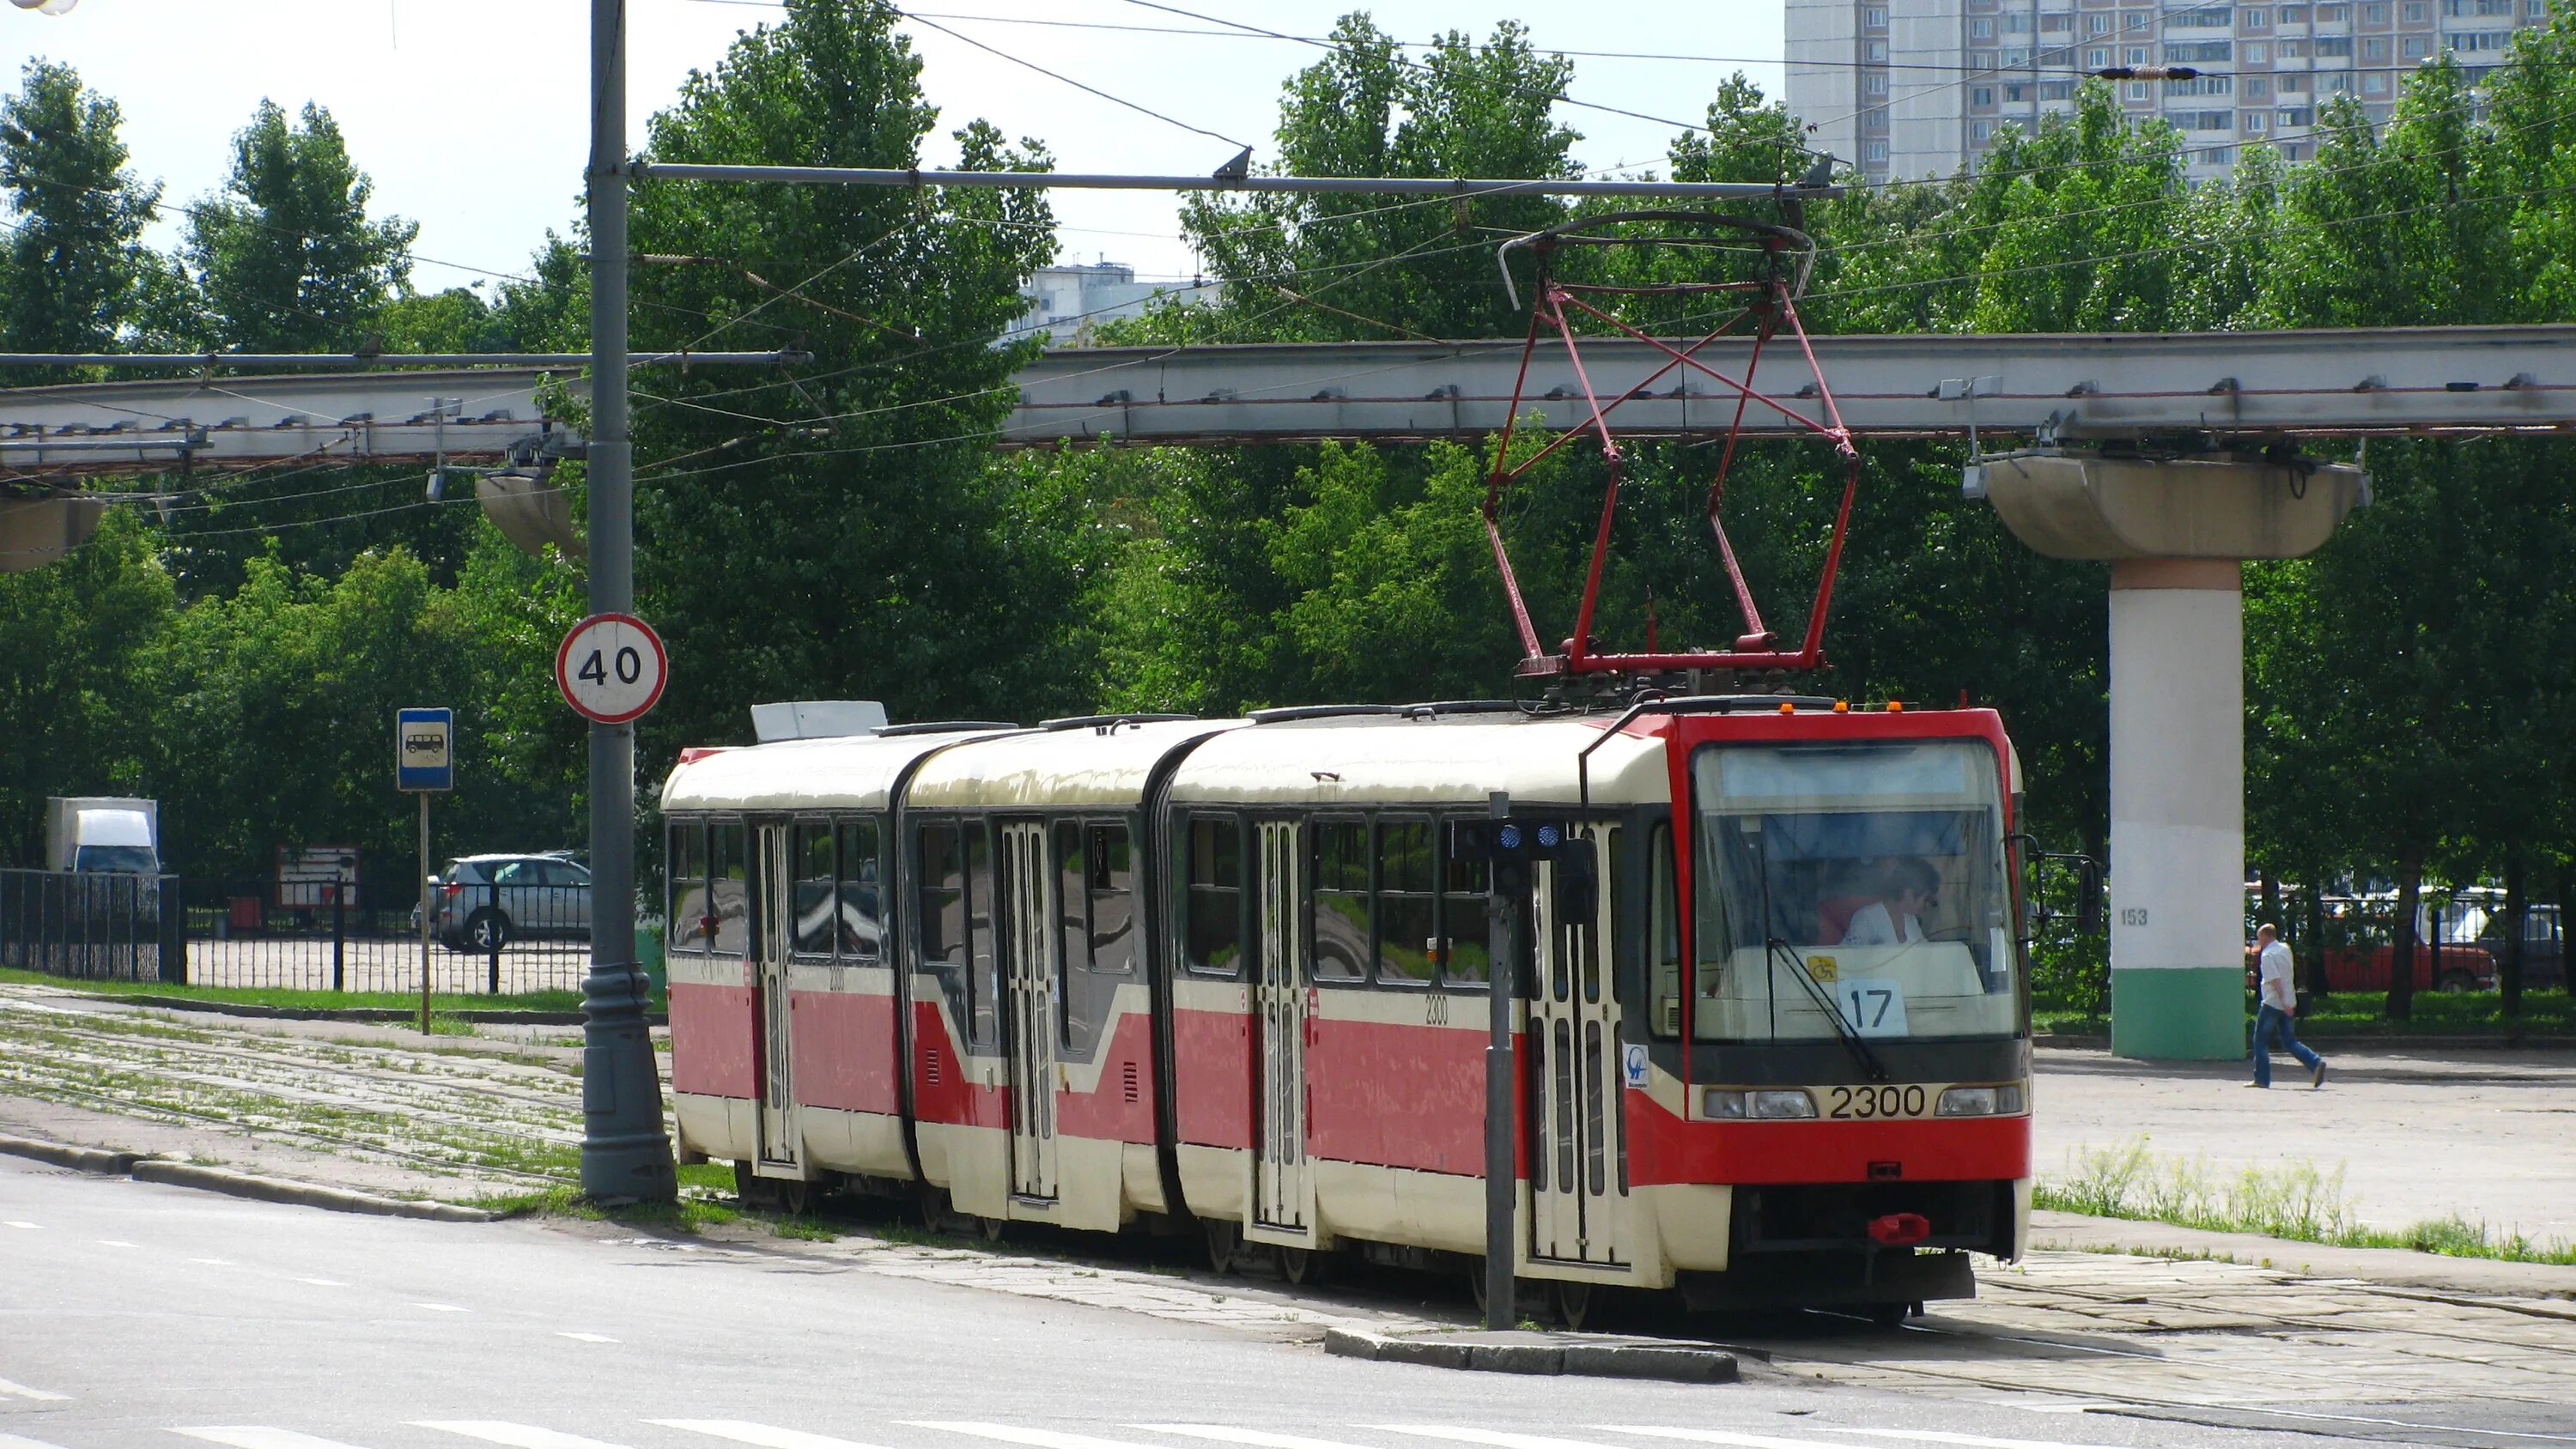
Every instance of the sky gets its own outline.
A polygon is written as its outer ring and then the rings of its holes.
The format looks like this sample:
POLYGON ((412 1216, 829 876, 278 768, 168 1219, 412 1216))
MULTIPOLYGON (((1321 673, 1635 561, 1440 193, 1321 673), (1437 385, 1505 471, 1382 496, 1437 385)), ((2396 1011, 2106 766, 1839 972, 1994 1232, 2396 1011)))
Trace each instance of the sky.
MULTIPOLYGON (((549 228, 566 230, 575 214, 586 136, 589 0, 83 0, 64 17, 0 7, 0 49, 10 60, 7 88, 34 57, 66 63, 121 106, 134 170, 166 184, 164 202, 192 201, 216 190, 228 164, 228 140, 265 97, 294 111, 310 100, 330 110, 375 188, 373 211, 419 222, 413 285, 427 292, 521 271, 549 228)), ((905 28, 923 59, 923 88, 942 114, 924 152, 927 165, 953 163, 951 132, 979 115, 1013 136, 1044 140, 1062 170, 1196 175, 1215 170, 1243 142, 1267 159, 1283 81, 1322 55, 1315 46, 1254 36, 1130 0, 917 0, 905 28), (991 53, 1022 58, 1215 135, 1152 119, 991 53)), ((1773 94, 1780 80, 1782 0, 1610 0, 1610 4, 1512 7, 1413 0, 1170 0, 1180 10, 1299 36, 1323 37, 1342 13, 1363 8, 1395 39, 1418 42, 1454 28, 1484 39, 1501 19, 1523 19, 1541 49, 1642 52, 1682 60, 1578 56, 1571 97, 1657 119, 1560 105, 1559 119, 1584 135, 1574 154, 1592 170, 1658 164, 1681 124, 1700 120, 1718 83, 1739 68, 1773 94)), ((736 34, 782 13, 766 0, 629 0, 629 137, 641 140, 647 116, 671 103, 690 70, 713 70, 736 34)), ((1168 193, 1059 192, 1054 199, 1065 260, 1127 262, 1143 277, 1187 277, 1195 266, 1168 193)), ((154 243, 173 245, 176 227, 165 223, 154 243)))

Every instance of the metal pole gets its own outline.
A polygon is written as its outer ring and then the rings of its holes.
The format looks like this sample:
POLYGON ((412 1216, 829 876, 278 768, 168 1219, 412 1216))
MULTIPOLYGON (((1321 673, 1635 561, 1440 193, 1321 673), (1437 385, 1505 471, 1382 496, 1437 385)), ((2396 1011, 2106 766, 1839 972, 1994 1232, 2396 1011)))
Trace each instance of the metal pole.
POLYGON ((419 794, 419 846, 421 885, 421 985, 420 1030, 425 1036, 431 1033, 431 948, 432 922, 430 809, 429 792, 422 789, 419 794))
MULTIPOLYGON (((999 171, 993 172, 651 162, 633 165, 632 175, 647 179, 922 187, 1144 190, 1208 192, 1375 194, 1456 197, 1487 195, 1643 197, 1708 200, 1781 200, 1833 198, 1845 193, 1840 186, 1598 179, 1433 178, 1169 175, 999 171)), ((594 253, 601 248, 594 234, 594 253)))
MULTIPOLYGON (((1489 866, 1489 1038, 1486 1056, 1486 1328, 1506 1331, 1518 1323, 1514 1292, 1517 1167, 1512 1015, 1515 974, 1514 930, 1519 889, 1516 864, 1497 857, 1489 866)), ((1489 795, 1489 815, 1501 819, 1510 813, 1509 796, 1502 791, 1489 795)))
MULTIPOLYGON (((649 983, 636 962, 634 906, 633 726, 592 724, 589 734, 591 964, 585 980, 585 1132, 580 1159, 583 1195, 602 1201, 676 1200, 676 1181, 645 1012, 649 983)), ((632 609, 632 447, 628 428, 627 223, 624 0, 592 0, 592 147, 586 182, 591 253, 592 429, 587 453, 589 601, 593 614, 632 609)))

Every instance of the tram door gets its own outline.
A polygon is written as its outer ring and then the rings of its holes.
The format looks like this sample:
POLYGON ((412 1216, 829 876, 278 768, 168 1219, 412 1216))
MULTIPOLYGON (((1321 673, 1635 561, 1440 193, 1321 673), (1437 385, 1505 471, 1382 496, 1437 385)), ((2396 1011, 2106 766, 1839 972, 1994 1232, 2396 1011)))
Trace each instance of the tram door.
MULTIPOLYGON (((1627 1263, 1628 1174, 1622 1088, 1623 1056, 1610 934, 1616 905, 1607 870, 1596 870, 1596 902, 1589 918, 1571 919, 1559 911, 1553 862, 1538 862, 1533 897, 1534 985, 1529 1032, 1533 1092, 1530 1154, 1532 1258, 1606 1265, 1627 1263)), ((1618 828, 1582 825, 1575 833, 1594 849, 1596 864, 1617 859, 1618 828)))
POLYGON ((1051 894, 1054 876, 1046 864, 1046 828, 1042 822, 1008 823, 1002 827, 1002 894, 1007 962, 1008 1049, 1011 1073, 1011 1169, 1013 1194, 1024 1198, 1050 1200, 1057 1196, 1054 1098, 1056 1087, 1056 940, 1051 894))
POLYGON ((1294 1233, 1306 1232, 1311 1188, 1305 1138, 1304 1048, 1307 1020, 1302 964, 1303 854, 1296 822, 1266 821, 1259 824, 1258 880, 1260 924, 1254 1007, 1260 1048, 1259 1127, 1255 1166, 1254 1225, 1294 1233))
POLYGON ((794 930, 789 826, 763 824, 756 831, 753 967, 758 1023, 757 1037, 760 1063, 760 1094, 757 1170, 784 1176, 802 1176, 801 1133, 793 1091, 791 958, 794 930))

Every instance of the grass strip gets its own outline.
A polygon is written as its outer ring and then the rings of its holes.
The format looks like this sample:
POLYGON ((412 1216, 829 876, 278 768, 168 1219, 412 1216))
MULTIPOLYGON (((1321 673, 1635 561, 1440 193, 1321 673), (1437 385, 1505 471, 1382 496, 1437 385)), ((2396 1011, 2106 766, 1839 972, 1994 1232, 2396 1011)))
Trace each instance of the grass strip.
MULTIPOLYGON (((417 1011, 421 1000, 415 992, 344 992, 284 988, 226 987, 72 978, 0 967, 0 984, 46 985, 104 998, 152 996, 285 1009, 326 1010, 359 1008, 417 1011)), ((508 1010, 578 1012, 583 1001, 578 991, 556 990, 497 995, 439 996, 433 999, 434 1011, 508 1010)), ((649 1009, 662 1009, 658 997, 649 1009)))
MULTIPOLYGON (((2563 990, 2525 992, 2520 1014, 2505 1017, 2497 994, 2420 992, 2413 998, 2411 1017, 2400 1021, 2384 1015, 2385 997, 2381 992, 2344 992, 2316 1001, 2297 1019, 2296 1030, 2303 1039, 2362 1039, 2397 1036, 2475 1036, 2576 1037, 2576 997, 2563 990)), ((2034 1003, 2034 1022, 2041 1030, 2071 1035, 2102 1035, 2110 1029, 2108 1019, 2094 1011, 2041 1000, 2034 1003)))
POLYGON ((2206 1158, 2154 1153, 2143 1133, 2108 1147, 2075 1149, 2066 1176, 2043 1176, 2034 1187, 2034 1207, 2100 1217, 2159 1222, 2212 1231, 2249 1234, 2337 1247, 2403 1249, 2456 1258, 2576 1266, 2576 1247, 2563 1240, 2540 1240, 2454 1214, 2391 1231, 2360 1222, 2339 1165, 2328 1173, 2304 1158, 2273 1166, 2248 1167, 2232 1174, 2213 1168, 2206 1158))

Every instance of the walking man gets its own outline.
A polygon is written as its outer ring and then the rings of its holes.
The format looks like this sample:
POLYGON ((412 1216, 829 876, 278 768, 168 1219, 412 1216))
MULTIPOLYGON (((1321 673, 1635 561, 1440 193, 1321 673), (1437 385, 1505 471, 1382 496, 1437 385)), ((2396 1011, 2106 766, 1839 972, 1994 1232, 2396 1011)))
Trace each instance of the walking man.
POLYGON ((2258 1008, 2253 1041, 2254 1071, 2253 1088, 2268 1088, 2271 1083, 2270 1043, 2276 1030, 2285 1049, 2312 1071, 2312 1088, 2321 1088, 2327 1072, 2326 1062, 2296 1038, 2293 1025, 2296 1007, 2292 951, 2280 938, 2278 926, 2267 923, 2259 926, 2256 941, 2259 965, 2258 1008))

